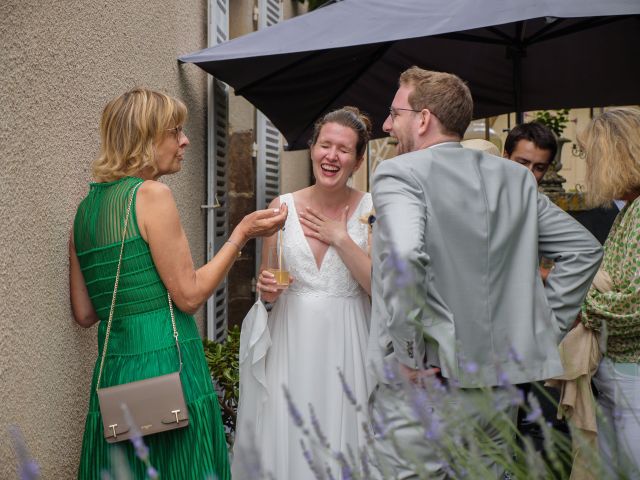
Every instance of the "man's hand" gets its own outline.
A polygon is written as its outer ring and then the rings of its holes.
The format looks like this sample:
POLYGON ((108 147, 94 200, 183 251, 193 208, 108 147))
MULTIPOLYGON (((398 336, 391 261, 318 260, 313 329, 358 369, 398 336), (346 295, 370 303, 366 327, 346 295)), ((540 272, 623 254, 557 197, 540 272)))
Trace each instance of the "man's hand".
POLYGON ((399 362, 399 372, 402 377, 409 382, 413 384, 418 385, 422 383, 423 379, 437 375, 442 369, 436 367, 427 369, 414 369, 403 364, 399 362))

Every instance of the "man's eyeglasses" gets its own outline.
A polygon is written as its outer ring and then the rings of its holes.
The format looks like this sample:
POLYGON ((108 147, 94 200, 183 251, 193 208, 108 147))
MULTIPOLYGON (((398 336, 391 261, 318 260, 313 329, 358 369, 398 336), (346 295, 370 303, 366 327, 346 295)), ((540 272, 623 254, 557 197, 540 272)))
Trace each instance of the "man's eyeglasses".
POLYGON ((178 126, 174 127, 166 130, 174 133, 176 140, 179 140, 182 134, 184 133, 182 124, 178 126))
POLYGON ((397 115, 398 117, 398 111, 408 111, 412 112, 419 113, 423 110, 418 110, 406 108, 402 108, 390 107, 389 110, 389 114, 393 120, 397 115))

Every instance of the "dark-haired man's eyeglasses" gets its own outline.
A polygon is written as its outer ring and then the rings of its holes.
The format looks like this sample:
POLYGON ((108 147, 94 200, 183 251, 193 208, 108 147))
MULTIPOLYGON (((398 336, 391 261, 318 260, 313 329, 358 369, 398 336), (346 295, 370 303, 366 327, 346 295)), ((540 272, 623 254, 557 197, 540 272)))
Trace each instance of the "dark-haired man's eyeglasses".
POLYGON ((166 130, 172 132, 173 132, 175 136, 176 140, 179 140, 182 134, 184 133, 182 124, 178 126, 174 127, 166 130))
POLYGON ((419 110, 405 108, 402 108, 390 107, 389 110, 389 114, 391 117, 393 119, 398 116, 398 111, 408 111, 418 113, 422 112, 419 110))

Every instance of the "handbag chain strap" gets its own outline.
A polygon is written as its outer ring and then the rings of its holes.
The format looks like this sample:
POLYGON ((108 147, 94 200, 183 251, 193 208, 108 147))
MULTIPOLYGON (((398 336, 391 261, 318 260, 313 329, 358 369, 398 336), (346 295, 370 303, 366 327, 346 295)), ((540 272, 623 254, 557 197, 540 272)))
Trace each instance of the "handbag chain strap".
MULTIPOLYGON (((104 363, 107 351, 116 299, 123 253, 126 235, 131 208, 134 195, 137 189, 142 184, 140 183, 133 188, 129 198, 124 224, 122 239, 112 299, 103 348, 98 377, 96 385, 96 391, 99 389, 104 363)), ((172 300, 167 290, 167 295, 174 337, 178 353, 179 361, 179 368, 178 373, 180 373, 183 365, 180 347, 178 340, 178 334, 176 326, 172 300)))

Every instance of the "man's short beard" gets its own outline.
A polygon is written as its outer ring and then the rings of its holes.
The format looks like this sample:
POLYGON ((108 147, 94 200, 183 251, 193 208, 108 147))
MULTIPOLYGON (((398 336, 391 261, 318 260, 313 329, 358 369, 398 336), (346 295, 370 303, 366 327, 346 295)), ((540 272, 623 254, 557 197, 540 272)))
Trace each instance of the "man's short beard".
POLYGON ((415 143, 413 139, 409 139, 405 142, 402 142, 398 141, 397 152, 398 156, 399 155, 412 152, 415 150, 415 143))

